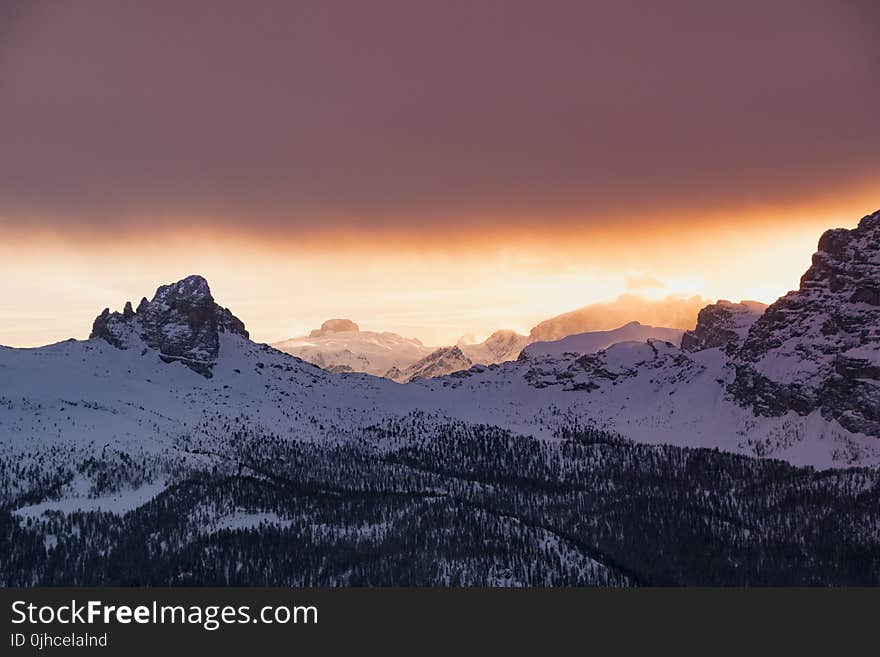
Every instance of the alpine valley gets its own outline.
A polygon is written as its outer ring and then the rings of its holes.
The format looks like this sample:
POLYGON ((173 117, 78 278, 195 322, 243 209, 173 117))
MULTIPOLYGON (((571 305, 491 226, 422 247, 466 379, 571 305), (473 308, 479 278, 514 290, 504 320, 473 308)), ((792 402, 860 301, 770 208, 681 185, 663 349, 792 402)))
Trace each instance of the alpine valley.
POLYGON ((351 356, 319 366, 250 339, 243 322, 216 302, 207 281, 196 275, 159 288, 151 299, 97 316, 90 338, 33 349, 0 348, 0 585, 489 585, 512 586, 601 585, 879 585, 880 568, 880 211, 863 218, 856 229, 826 231, 799 288, 770 305, 721 301, 701 309, 690 332, 625 322, 619 328, 557 337, 548 331, 528 337, 502 331, 477 349, 454 346, 436 350, 392 334, 364 334, 349 320, 332 320, 308 338, 351 356), (355 372, 352 340, 372 345, 371 374, 355 372), (381 360, 391 344, 406 359, 381 360))

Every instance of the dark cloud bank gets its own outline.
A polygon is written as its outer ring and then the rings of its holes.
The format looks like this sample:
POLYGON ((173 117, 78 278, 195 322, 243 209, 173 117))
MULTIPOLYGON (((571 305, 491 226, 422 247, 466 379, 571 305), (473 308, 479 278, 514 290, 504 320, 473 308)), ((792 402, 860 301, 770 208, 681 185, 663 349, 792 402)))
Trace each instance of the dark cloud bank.
POLYGON ((288 2, 95 0, 90 2, 9 2, 0 19, 0 221, 74 230, 136 228, 162 217, 186 215, 247 230, 343 225, 414 229, 433 217, 450 222, 489 217, 542 224, 548 216, 637 218, 637 213, 788 201, 877 176, 880 43, 872 31, 879 13, 872 3, 746 0, 735 2, 288 2))

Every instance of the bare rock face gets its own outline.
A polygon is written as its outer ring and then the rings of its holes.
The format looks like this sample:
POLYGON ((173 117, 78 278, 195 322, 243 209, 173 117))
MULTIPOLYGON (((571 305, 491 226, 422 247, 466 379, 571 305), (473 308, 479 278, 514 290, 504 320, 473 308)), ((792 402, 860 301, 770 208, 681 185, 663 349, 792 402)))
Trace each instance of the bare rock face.
POLYGON ((723 348, 728 355, 734 353, 746 338, 751 327, 764 312, 768 305, 754 301, 745 301, 734 303, 727 300, 720 300, 716 303, 706 306, 699 312, 696 327, 682 335, 681 347, 684 351, 695 352, 712 348, 723 348))
POLYGON ((322 323, 321 329, 316 329, 311 331, 309 337, 315 338, 322 337, 335 333, 346 332, 359 332, 359 326, 354 321, 347 319, 330 319, 322 323))
POLYGON ((228 332, 248 338, 248 333, 243 323, 228 310, 215 303, 206 280, 202 276, 193 275, 173 284, 159 287, 151 301, 143 298, 135 311, 128 301, 122 313, 104 310, 95 320, 90 338, 103 340, 120 349, 129 348, 137 337, 148 347, 158 351, 161 359, 167 362, 178 361, 207 377, 211 377, 211 370, 219 355, 219 333, 228 332))
POLYGON ((880 436, 880 215, 880 211, 863 218, 856 229, 830 229, 821 238, 810 268, 802 277, 799 290, 790 292, 770 306, 752 326, 744 343, 734 356, 736 377, 730 389, 739 403, 751 407, 760 415, 780 415, 791 409, 803 415, 819 409, 824 417, 837 420, 849 430, 880 436))

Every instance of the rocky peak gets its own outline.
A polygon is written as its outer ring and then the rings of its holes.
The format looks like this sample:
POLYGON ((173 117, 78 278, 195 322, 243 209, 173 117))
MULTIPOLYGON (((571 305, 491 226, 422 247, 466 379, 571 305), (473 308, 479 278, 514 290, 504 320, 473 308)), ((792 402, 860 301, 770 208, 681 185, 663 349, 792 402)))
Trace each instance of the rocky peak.
POLYGON ((135 311, 130 302, 126 302, 123 312, 110 312, 108 307, 95 320, 90 338, 102 339, 120 349, 129 348, 137 337, 150 348, 158 350, 161 359, 167 362, 179 361, 208 378, 219 354, 219 332, 229 332, 248 338, 248 333, 243 323, 228 310, 215 303, 206 280, 202 276, 193 275, 172 284, 159 287, 151 301, 143 298, 135 311))
POLYGON ((314 338, 323 337, 333 333, 346 332, 359 332, 359 326, 353 321, 349 319, 329 319, 323 323, 320 329, 311 330, 309 337, 314 338))
POLYGON ((686 351, 695 352, 711 348, 721 347, 730 355, 740 346, 747 336, 750 328, 766 309, 768 305, 755 301, 743 301, 736 303, 726 300, 720 300, 716 303, 709 305, 700 310, 695 328, 682 335, 681 348, 686 351))
POLYGON ((738 401, 765 415, 780 415, 791 409, 804 415, 818 408, 826 418, 835 419, 852 431, 880 435, 880 215, 879 211, 863 218, 856 229, 830 229, 821 238, 811 266, 801 278, 800 288, 787 294, 772 304, 752 326, 744 343, 734 356, 737 373, 731 389, 738 401))
POLYGON ((458 346, 448 346, 439 348, 403 370, 392 368, 385 376, 399 382, 407 382, 416 378, 431 378, 445 375, 454 372, 468 369, 473 366, 473 362, 466 356, 458 346))

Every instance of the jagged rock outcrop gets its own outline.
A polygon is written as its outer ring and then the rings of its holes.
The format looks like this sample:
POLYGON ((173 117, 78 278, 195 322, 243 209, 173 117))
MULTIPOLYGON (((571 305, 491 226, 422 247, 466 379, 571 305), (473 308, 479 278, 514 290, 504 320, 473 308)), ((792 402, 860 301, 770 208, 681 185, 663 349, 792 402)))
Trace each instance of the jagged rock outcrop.
POLYGON ((215 303, 206 280, 202 276, 192 275, 176 283, 159 287, 152 300, 142 299, 135 311, 128 301, 122 313, 112 312, 107 307, 95 320, 90 338, 103 340, 120 349, 129 348, 137 337, 148 347, 157 350, 161 359, 167 362, 178 361, 208 378, 219 354, 220 332, 229 332, 248 338, 248 333, 243 323, 228 310, 215 303))
POLYGON ((717 303, 706 306, 698 314, 696 327, 682 335, 681 348, 686 351, 695 352, 711 348, 723 348, 729 355, 734 353, 746 338, 751 327, 766 310, 767 305, 756 301, 743 301, 736 303, 720 299, 717 303))
POLYGON ((401 383, 410 381, 417 378, 432 378, 471 368, 474 364, 462 351, 458 346, 440 348, 402 370, 397 369, 386 372, 385 376, 401 383))
POLYGON ((736 377, 730 389, 737 401, 762 415, 782 415, 790 409, 804 415, 818 409, 826 419, 837 419, 848 430, 880 436, 880 215, 879 211, 863 218, 856 229, 830 229, 821 238, 810 268, 802 277, 799 290, 790 292, 770 306, 752 326, 741 348, 735 353, 736 377))

